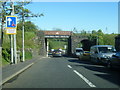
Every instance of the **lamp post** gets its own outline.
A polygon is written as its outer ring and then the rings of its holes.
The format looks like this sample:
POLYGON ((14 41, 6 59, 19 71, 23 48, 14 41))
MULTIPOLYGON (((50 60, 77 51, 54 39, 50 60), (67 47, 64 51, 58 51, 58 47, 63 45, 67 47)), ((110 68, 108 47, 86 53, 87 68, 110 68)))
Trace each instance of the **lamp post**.
MULTIPOLYGON (((22 13, 23 11, 22 21, 22 25, 23 23, 22 28, 22 39, 23 37, 22 42, 22 48, 23 54, 22 52, 23 57, 22 59, 23 63, 25 60, 25 56, 24 43, 24 9, 23 9, 22 13)), ((24 4, 24 0, 23 1, 22 7, 24 8, 24 4)))
MULTIPOLYGON (((13 59, 14 61, 13 56, 13 35, 9 35, 11 36, 11 64, 15 63, 14 62, 13 59)), ((14 15, 14 4, 13 0, 11 0, 12 4, 12 9, 11 16, 14 15)))

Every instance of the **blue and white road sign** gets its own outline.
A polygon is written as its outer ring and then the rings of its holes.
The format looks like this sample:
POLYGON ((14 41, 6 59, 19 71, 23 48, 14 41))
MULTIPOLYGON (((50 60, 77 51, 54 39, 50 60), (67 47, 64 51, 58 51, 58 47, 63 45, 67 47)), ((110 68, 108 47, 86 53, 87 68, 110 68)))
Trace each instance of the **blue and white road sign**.
POLYGON ((6 28, 17 28, 17 17, 15 16, 6 16, 6 28))

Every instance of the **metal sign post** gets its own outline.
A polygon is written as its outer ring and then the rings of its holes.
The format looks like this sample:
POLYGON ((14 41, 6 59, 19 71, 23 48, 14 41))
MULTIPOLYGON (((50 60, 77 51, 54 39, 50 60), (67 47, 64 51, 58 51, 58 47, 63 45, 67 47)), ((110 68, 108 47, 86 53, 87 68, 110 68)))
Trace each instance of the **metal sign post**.
POLYGON ((13 16, 6 16, 6 34, 10 34, 11 36, 11 61, 12 65, 14 62, 16 64, 17 63, 17 59, 16 46, 16 37, 15 33, 16 35, 17 21, 17 17, 15 16, 14 15, 14 3, 12 0, 12 11, 11 15, 13 15, 13 16), (14 54, 13 52, 13 34, 14 35, 14 54), (13 53, 14 55, 14 57, 15 61, 13 61, 13 53))

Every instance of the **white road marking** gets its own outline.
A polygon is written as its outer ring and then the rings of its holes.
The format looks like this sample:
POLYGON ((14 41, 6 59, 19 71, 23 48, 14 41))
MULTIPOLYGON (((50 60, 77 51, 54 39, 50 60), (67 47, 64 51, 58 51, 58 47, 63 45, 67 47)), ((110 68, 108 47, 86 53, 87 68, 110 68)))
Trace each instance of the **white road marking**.
POLYGON ((97 87, 92 83, 86 78, 81 74, 75 70, 72 70, 81 78, 91 87, 97 87))
POLYGON ((66 65, 70 68, 73 68, 69 65, 66 65))

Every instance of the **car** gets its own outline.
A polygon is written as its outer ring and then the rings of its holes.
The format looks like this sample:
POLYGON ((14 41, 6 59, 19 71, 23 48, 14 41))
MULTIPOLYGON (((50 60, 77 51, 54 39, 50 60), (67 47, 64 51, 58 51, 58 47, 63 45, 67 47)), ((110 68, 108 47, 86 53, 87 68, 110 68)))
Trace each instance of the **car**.
POLYGON ((120 68, 120 52, 116 52, 116 54, 115 55, 111 55, 113 56, 108 60, 107 65, 108 68, 120 68))
POLYGON ((89 56, 90 55, 90 51, 84 51, 83 55, 85 56, 89 56))
POLYGON ((115 54, 116 50, 112 45, 95 45, 91 47, 90 50, 90 54, 91 62, 95 63, 96 64, 105 64, 103 65, 107 64, 109 58, 113 57, 111 56, 115 54))
POLYGON ((76 48, 75 51, 75 57, 77 57, 81 56, 84 52, 85 51, 81 48, 76 48))
POLYGON ((85 51, 80 55, 79 56, 79 60, 89 60, 90 58, 90 51, 85 51))
POLYGON ((57 56, 61 57, 62 55, 62 51, 60 50, 54 50, 52 53, 53 57, 57 56))

